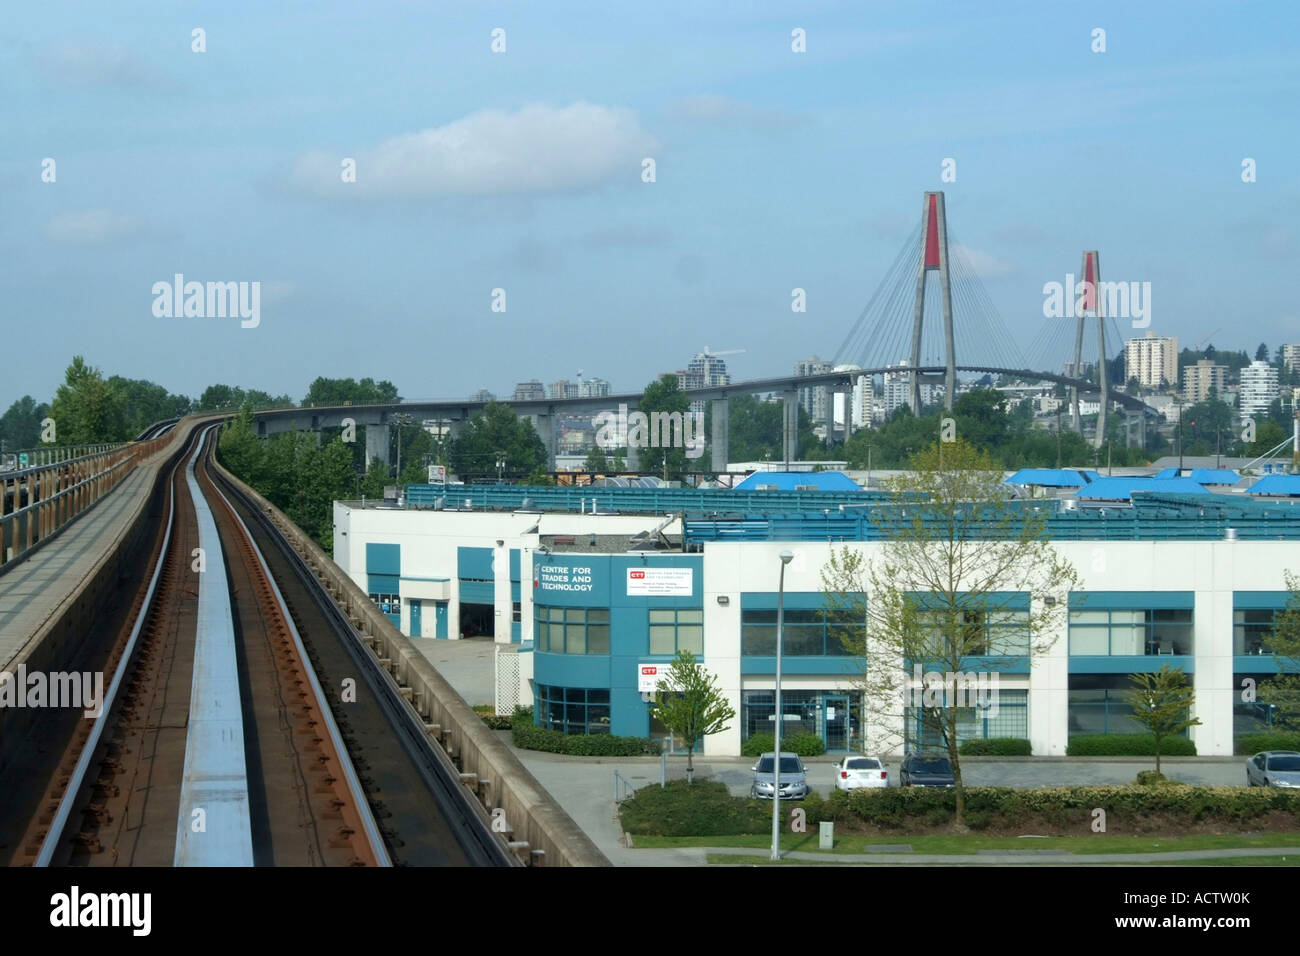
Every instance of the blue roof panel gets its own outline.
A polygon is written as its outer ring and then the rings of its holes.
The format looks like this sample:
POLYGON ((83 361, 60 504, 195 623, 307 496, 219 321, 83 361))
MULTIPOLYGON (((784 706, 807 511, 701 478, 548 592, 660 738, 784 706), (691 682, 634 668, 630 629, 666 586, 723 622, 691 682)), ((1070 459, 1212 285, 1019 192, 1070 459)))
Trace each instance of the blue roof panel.
POLYGON ((1241 479, 1237 472, 1227 469, 1219 469, 1199 468, 1193 470, 1190 475, 1190 479, 1201 484, 1232 485, 1237 483, 1241 479))
POLYGON ((1167 479, 1179 477, 1179 469, 1171 467, 1160 470, 1154 477, 1157 479, 1167 479))
POLYGON ((775 486, 778 491, 793 491, 802 486, 810 486, 821 492, 834 491, 862 491, 861 487, 844 473, 837 471, 824 471, 822 472, 755 472, 735 486, 735 490, 745 491, 754 490, 761 485, 775 486))
POLYGON ((1007 478, 1005 484, 1030 485, 1049 487, 1084 487, 1089 481, 1077 471, 1070 469, 1024 468, 1007 478))
POLYGON ((1254 494, 1280 496, 1300 496, 1300 474, 1274 474, 1264 476, 1247 489, 1247 494, 1254 494))
POLYGON ((1153 492, 1179 494, 1209 494, 1204 486, 1187 478, 1151 478, 1131 476, 1102 477, 1080 491, 1078 495, 1079 499, 1130 500, 1134 492, 1153 492))

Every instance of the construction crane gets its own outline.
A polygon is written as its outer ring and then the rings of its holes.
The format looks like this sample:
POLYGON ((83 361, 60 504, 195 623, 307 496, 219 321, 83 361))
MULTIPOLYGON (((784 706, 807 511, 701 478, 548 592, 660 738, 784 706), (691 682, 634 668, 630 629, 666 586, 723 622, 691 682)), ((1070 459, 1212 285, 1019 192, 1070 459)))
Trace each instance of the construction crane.
POLYGON ((1213 336, 1222 330, 1221 328, 1217 328, 1199 342, 1194 345, 1192 351, 1200 351, 1203 346, 1208 343, 1213 336))
POLYGON ((718 357, 726 355, 741 354, 745 352, 745 349, 731 349, 714 352, 706 345, 701 353, 697 353, 697 358, 707 359, 713 357, 718 357))

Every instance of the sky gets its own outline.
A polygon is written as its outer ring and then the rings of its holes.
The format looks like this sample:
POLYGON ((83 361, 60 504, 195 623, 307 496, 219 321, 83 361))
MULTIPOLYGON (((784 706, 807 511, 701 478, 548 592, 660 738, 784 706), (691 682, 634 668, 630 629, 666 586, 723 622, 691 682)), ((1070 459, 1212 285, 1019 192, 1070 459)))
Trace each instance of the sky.
POLYGON ((45 3, 10 7, 0 30, 0 243, 6 264, 0 271, 0 409, 26 393, 47 401, 76 353, 106 373, 148 379, 187 395, 219 382, 301 397, 315 376, 391 379, 407 399, 465 397, 481 387, 507 398, 518 381, 599 376, 630 392, 706 349, 745 351, 726 357, 733 379, 789 374, 798 358, 832 359, 919 221, 923 192, 944 189, 949 227, 1010 331, 1025 347, 1042 331, 1045 284, 1077 272, 1083 249, 1099 249, 1105 279, 1151 283, 1150 331, 1224 349, 1300 341, 1300 312, 1289 287, 1299 264, 1300 6, 1288 0, 1105 2, 550 2, 45 3), (155 287, 183 281, 260 283, 257 324, 236 317, 161 315, 155 287), (804 289, 806 312, 792 312, 793 289, 804 289))

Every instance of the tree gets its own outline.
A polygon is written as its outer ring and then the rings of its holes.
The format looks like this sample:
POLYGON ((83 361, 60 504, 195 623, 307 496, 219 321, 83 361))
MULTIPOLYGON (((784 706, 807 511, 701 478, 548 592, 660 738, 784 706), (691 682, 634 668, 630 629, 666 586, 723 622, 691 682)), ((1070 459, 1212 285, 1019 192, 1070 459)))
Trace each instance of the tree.
POLYGON ((549 464, 546 449, 528 419, 518 417, 508 404, 493 401, 488 403, 465 424, 459 436, 451 442, 449 457, 453 469, 460 475, 475 473, 497 475, 498 453, 504 452, 505 463, 504 474, 522 477, 537 471, 544 471, 549 464))
POLYGON ((871 747, 885 751, 910 738, 906 724, 912 720, 923 744, 933 736, 947 755, 955 773, 956 827, 964 828, 965 795, 959 755, 959 730, 974 713, 955 691, 981 679, 987 690, 975 707, 996 705, 996 671, 1048 650, 1055 642, 1067 608, 1066 593, 1080 586, 1076 569, 1049 544, 1046 513, 1007 498, 1002 470, 988 454, 959 439, 951 443, 933 444, 912 459, 912 471, 888 480, 889 502, 871 513, 882 540, 874 559, 859 545, 833 550, 821 574, 827 610, 847 651, 866 662, 860 681, 871 747), (940 698, 934 695, 936 678, 943 689, 940 698), (923 677, 920 688, 908 672, 923 677))
POLYGON ((0 451, 12 452, 35 447, 38 443, 41 429, 40 422, 48 415, 49 407, 46 403, 38 403, 28 394, 13 403, 0 419, 0 451))
POLYGON ((673 734, 681 738, 687 750, 687 783, 693 783, 693 754, 696 744, 709 735, 728 730, 727 722, 735 718, 736 714, 718 685, 716 676, 704 668, 691 652, 680 649, 669 667, 652 704, 652 714, 673 734))
POLYGON ((302 403, 304 407, 313 405, 372 404, 396 404, 401 400, 395 385, 386 380, 377 383, 371 378, 363 378, 359 382, 351 378, 330 379, 322 376, 315 379, 309 386, 309 390, 302 403))
MULTIPOLYGON (((683 416, 682 438, 684 442, 685 416, 690 415, 690 398, 680 389, 677 377, 671 374, 666 374, 646 387, 642 398, 637 405, 637 410, 645 414, 651 423, 647 444, 654 443, 656 447, 639 447, 640 470, 672 477, 680 476, 688 470, 685 447, 664 447, 657 443, 665 437, 653 428, 653 413, 683 416)), ((671 440, 678 436, 669 428, 667 438, 671 440)))
POLYGON ((128 379, 114 375, 107 382, 123 396, 125 424, 131 438, 140 433, 149 425, 168 418, 181 417, 190 413, 192 403, 187 396, 170 394, 167 389, 150 381, 128 379))
POLYGON ((1272 705, 1273 722, 1279 730, 1300 731, 1300 577, 1287 570, 1285 577, 1288 593, 1286 607, 1277 613, 1272 630, 1263 642, 1265 651, 1273 655, 1279 666, 1278 675, 1258 685, 1259 700, 1272 705))
POLYGON ((1269 348, 1266 344, 1261 342, 1258 346, 1255 355, 1255 361, 1259 361, 1268 362, 1270 352, 1269 348))
POLYGON ((1194 690, 1187 682, 1183 671, 1166 664, 1156 673, 1136 673, 1129 675, 1134 688, 1126 693, 1125 702, 1131 707, 1133 720, 1145 727, 1155 738, 1156 775, 1159 781, 1161 766, 1161 743, 1164 738, 1179 734, 1187 728, 1202 723, 1198 718, 1190 717, 1190 709, 1194 699, 1194 690))
POLYGON ((608 459, 603 449, 598 445, 594 445, 587 453, 584 463, 584 470, 591 473, 603 473, 609 469, 609 464, 608 459))
POLYGON ((121 391, 104 379, 100 370, 87 364, 82 356, 77 355, 65 371, 65 383, 59 386, 48 414, 56 423, 56 444, 67 445, 123 441, 134 438, 134 434, 128 434, 124 396, 121 391))

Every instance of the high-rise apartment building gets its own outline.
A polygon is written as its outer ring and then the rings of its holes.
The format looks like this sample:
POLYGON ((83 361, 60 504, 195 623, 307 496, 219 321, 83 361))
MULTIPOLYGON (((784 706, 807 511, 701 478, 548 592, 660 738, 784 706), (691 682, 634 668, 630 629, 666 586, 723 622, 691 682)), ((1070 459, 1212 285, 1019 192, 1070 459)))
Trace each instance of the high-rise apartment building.
POLYGON ((1267 362, 1255 361, 1242 369, 1240 375, 1240 413, 1244 417, 1266 414, 1272 402, 1279 396, 1278 369, 1267 362))
MULTIPOLYGON (((799 403, 815 422, 821 423, 826 420, 830 406, 830 388, 824 385, 800 387, 799 392, 799 403)), ((808 359, 797 361, 794 367, 794 374, 800 377, 832 371, 833 366, 814 355, 808 359)))
POLYGON ((1184 400, 1190 403, 1203 402, 1209 398, 1211 389, 1214 389, 1217 396, 1222 397, 1226 387, 1227 367, 1215 364, 1211 359, 1203 359, 1194 364, 1183 367, 1183 384, 1182 388, 1184 400))
POLYGON ((1300 344, 1286 344, 1281 347, 1282 351, 1282 359, 1283 363, 1287 369, 1294 372, 1300 369, 1300 344))
POLYGON ((518 401, 545 400, 546 392, 544 385, 537 379, 518 383, 514 389, 513 400, 518 401))
POLYGON ((1147 332, 1146 337, 1129 340, 1125 345, 1125 379, 1136 379, 1141 386, 1148 388, 1159 388, 1166 384, 1178 385, 1178 340, 1174 337, 1157 337, 1154 332, 1147 332))

